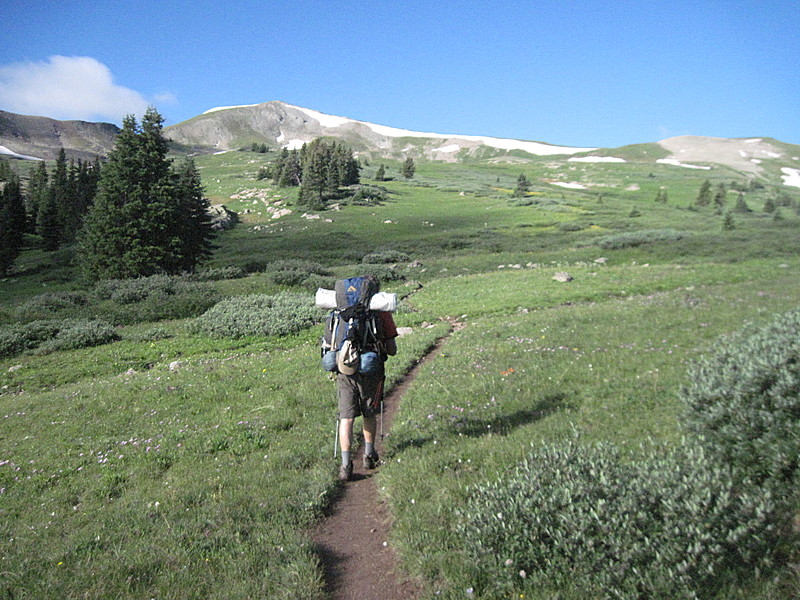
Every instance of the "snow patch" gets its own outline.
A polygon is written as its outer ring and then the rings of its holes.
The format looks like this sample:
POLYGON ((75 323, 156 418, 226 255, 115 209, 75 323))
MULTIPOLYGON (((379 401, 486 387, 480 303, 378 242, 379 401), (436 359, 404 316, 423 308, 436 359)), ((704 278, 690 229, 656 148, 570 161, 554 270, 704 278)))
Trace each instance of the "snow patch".
POLYGON ((578 148, 557 146, 536 142, 481 136, 450 134, 443 134, 413 131, 359 121, 347 118, 327 115, 313 110, 286 104, 288 106, 298 110, 317 120, 322 125, 326 127, 337 127, 350 123, 362 124, 376 133, 388 137, 406 137, 444 139, 454 139, 480 143, 496 148, 508 150, 522 150, 537 155, 572 154, 596 150, 598 148, 578 148))
POLYGON ((661 164, 665 164, 687 168, 705 170, 711 170, 711 167, 707 166, 701 166, 682 163, 676 159, 668 158, 663 159, 657 159, 656 162, 661 164))
POLYGON ((554 185, 565 188, 574 189, 587 189, 586 186, 576 182, 548 182, 554 185))
POLYGON ((316 120, 324 127, 335 128, 348 123, 355 122, 348 118, 329 115, 314 110, 295 106, 292 107, 306 114, 310 117, 316 120))
POLYGON ((449 153, 458 152, 461 148, 461 146, 457 144, 452 144, 444 146, 435 149, 432 151, 437 152, 449 153))
POLYGON ((43 160, 43 159, 36 157, 25 155, 19 154, 11 150, 4 146, 0 146, 0 154, 8 156, 19 159, 28 160, 43 160))
POLYGON ((762 139, 760 138, 753 138, 755 139, 750 139, 744 140, 744 143, 749 143, 747 144, 753 143, 757 143, 762 141, 762 139))
POLYGON ((616 157, 600 156, 588 156, 586 157, 572 157, 568 159, 568 162, 575 162, 598 163, 625 163, 627 160, 620 158, 616 157))
POLYGON ((243 105, 227 106, 217 107, 207 110, 203 114, 207 114, 219 111, 238 108, 247 108, 251 107, 258 106, 258 104, 249 104, 247 105, 243 105))
POLYGON ((294 139, 289 141, 290 142, 284 146, 289 150, 297 150, 301 149, 306 142, 303 140, 298 139, 294 139))
POLYGON ((781 176, 784 181, 784 185, 789 186, 796 187, 800 187, 800 169, 788 168, 789 167, 784 167, 780 170, 785 174, 781 176))

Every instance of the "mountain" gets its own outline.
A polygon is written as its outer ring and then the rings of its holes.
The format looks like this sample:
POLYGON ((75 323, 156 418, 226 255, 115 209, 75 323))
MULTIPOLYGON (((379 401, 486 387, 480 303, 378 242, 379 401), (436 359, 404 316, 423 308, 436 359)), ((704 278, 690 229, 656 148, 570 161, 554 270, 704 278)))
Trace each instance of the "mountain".
POLYGON ((165 134, 176 143, 193 148, 212 148, 217 151, 248 147, 255 143, 295 148, 318 137, 334 137, 345 143, 359 155, 402 159, 407 156, 422 157, 435 160, 453 161, 467 157, 484 158, 518 152, 534 155, 567 155, 594 150, 594 148, 576 148, 557 146, 539 142, 466 135, 415 132, 326 114, 276 101, 253 105, 215 108, 187 121, 165 128, 165 134))
MULTIPOLYGON (((614 148, 579 148, 559 146, 533 141, 479 136, 417 132, 331 115, 277 101, 258 104, 215 108, 186 121, 165 128, 164 132, 177 151, 206 153, 248 148, 254 143, 296 149, 318 137, 337 139, 351 148, 357 156, 370 159, 411 157, 452 162, 467 159, 481 159, 523 163, 539 156, 552 156, 575 162, 610 162, 665 163, 679 168, 710 169, 712 165, 722 165, 750 177, 760 177, 771 182, 800 187, 800 146, 785 143, 769 138, 724 138, 693 136, 672 137, 661 141, 614 148)), ((119 130, 114 124, 77 121, 61 121, 0 111, 0 153, 18 158, 34 158, 54 159, 62 146, 70 157, 90 158, 108 154, 119 130)))
POLYGON ((61 121, 45 117, 22 115, 0 110, 0 153, 15 158, 33 158, 51 160, 56 158, 61 148, 64 148, 68 158, 79 158, 92 161, 96 156, 105 156, 113 147, 115 139, 120 130, 117 126, 109 123, 97 123, 81 121, 61 121))

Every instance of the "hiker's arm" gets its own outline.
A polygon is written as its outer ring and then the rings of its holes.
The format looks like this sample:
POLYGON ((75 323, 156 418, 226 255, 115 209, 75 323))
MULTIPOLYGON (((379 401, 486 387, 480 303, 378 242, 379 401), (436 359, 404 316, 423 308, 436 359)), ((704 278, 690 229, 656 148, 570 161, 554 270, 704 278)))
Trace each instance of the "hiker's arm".
POLYGON ((397 354, 397 346, 395 338, 390 338, 385 341, 384 348, 387 355, 393 356, 397 354))

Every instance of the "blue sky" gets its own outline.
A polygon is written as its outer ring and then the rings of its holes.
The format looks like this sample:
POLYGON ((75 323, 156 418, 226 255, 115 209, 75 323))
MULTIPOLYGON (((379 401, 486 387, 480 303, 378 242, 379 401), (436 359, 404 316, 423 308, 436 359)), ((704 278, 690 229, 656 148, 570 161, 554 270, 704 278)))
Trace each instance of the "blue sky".
POLYGON ((417 131, 515 138, 572 146, 613 147, 687 134, 724 137, 771 137, 800 145, 800 3, 795 0, 661 1, 508 0, 445 2, 441 0, 369 1, 284 0, 187 2, 135 0, 125 2, 5 0, 0 8, 0 110, 58 118, 119 122, 125 114, 141 115, 147 105, 155 105, 170 125, 195 116, 212 107, 280 100, 329 114, 417 131))

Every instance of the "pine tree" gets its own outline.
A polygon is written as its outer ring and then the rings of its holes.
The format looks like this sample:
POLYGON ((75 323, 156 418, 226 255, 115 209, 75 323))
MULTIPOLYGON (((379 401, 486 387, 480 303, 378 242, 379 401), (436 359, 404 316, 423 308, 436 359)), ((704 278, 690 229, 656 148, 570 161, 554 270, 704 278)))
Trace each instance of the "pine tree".
MULTIPOLYGON (((194 200, 194 190, 190 184, 181 184, 181 174, 177 176, 167 155, 167 142, 162 133, 163 117, 150 107, 145 114, 140 128, 131 114, 125 118, 114 148, 102 170, 95 202, 88 214, 80 237, 79 264, 85 276, 90 279, 135 277, 161 273, 175 273, 191 267, 205 256, 187 256, 187 247, 202 248, 204 244, 194 245, 183 240, 188 228, 182 223, 182 209, 194 200)), ((197 233, 205 240, 206 231, 197 233)), ((204 230, 206 226, 198 222, 198 227, 204 230)))
POLYGON ((403 175, 407 180, 414 177, 416 167, 412 158, 411 157, 407 157, 404 162, 401 171, 403 175))
POLYGON ((752 211, 747 204, 745 200, 744 194, 740 192, 738 195, 736 203, 733 210, 738 213, 747 213, 752 211))
POLYGON ((765 202, 763 208, 763 212, 770 213, 774 213, 777 207, 773 198, 769 197, 765 202))
POLYGON ((377 181, 385 181, 386 176, 385 169, 385 168, 383 164, 381 164, 378 169, 376 173, 375 178, 377 181))
POLYGON ((724 184, 720 183, 716 192, 713 199, 715 210, 717 214, 721 214, 726 204, 727 190, 724 184))
POLYGON ((530 183, 524 173, 521 173, 518 178, 516 187, 513 195, 516 197, 524 197, 530 188, 530 183))
POLYGON ((701 186, 696 201, 696 205, 701 206, 706 206, 710 204, 712 199, 712 191, 711 184, 709 180, 705 180, 701 186))
POLYGON ((178 206, 177 217, 173 224, 172 233, 178 247, 176 255, 177 261, 171 270, 176 271, 194 271, 198 264, 210 258, 214 247, 212 241, 214 233, 211 227, 211 218, 208 211, 210 204, 205 196, 200 174, 193 159, 187 158, 177 169, 176 178, 178 206))
POLYGON ((28 217, 28 229, 30 233, 35 233, 40 207, 46 202, 46 198, 49 192, 49 178, 46 166, 45 161, 41 161, 33 171, 29 180, 26 198, 26 210, 28 217))
POLYGON ((722 226, 723 231, 733 231, 736 227, 733 215, 730 211, 725 211, 722 226))
POLYGON ((19 178, 12 170, 3 174, 7 181, 0 183, 0 276, 6 276, 12 267, 15 260, 20 254, 26 226, 26 215, 22 190, 19 178))

